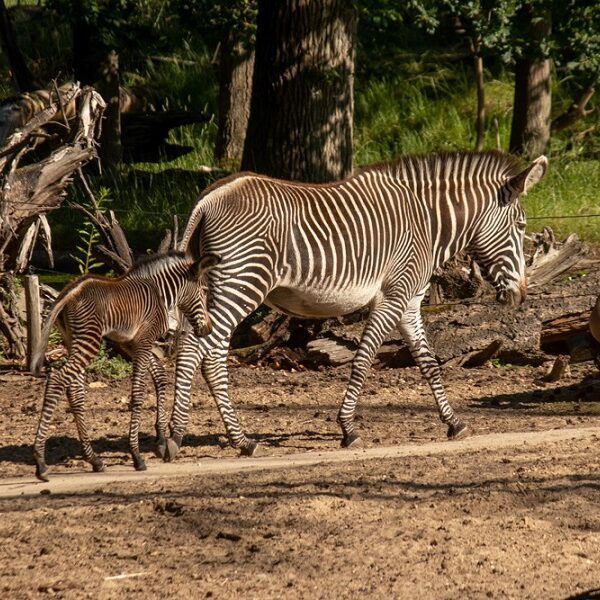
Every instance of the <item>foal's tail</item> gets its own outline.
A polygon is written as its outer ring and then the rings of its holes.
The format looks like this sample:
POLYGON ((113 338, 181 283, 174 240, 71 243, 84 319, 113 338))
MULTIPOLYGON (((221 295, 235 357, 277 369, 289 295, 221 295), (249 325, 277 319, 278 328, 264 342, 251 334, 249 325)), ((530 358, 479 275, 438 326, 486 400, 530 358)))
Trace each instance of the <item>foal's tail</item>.
POLYGON ((31 360, 30 367, 30 371, 32 375, 37 377, 41 376, 41 372, 45 359, 45 353, 52 328, 57 318, 68 302, 81 290, 81 285, 88 279, 84 278, 66 287, 59 295, 51 309, 44 324, 38 346, 34 350, 31 360))

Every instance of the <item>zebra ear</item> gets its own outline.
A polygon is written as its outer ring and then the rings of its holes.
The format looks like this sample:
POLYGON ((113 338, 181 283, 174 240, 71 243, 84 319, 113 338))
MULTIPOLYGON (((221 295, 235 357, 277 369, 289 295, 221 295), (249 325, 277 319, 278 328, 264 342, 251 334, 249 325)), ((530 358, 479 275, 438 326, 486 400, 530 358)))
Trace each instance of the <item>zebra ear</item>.
POLYGON ((530 189, 542 179, 546 172, 548 164, 548 160, 546 156, 542 155, 533 161, 529 167, 509 180, 506 185, 511 193, 510 203, 515 200, 520 196, 527 194, 530 189))

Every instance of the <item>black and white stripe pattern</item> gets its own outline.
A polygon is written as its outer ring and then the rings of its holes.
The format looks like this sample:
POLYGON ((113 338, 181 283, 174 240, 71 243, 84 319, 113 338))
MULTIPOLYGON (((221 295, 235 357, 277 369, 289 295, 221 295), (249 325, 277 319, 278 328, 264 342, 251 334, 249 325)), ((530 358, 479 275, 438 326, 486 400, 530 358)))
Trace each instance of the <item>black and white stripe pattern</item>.
POLYGON ((189 335, 178 354, 175 404, 171 423, 172 437, 168 442, 167 459, 175 457, 188 422, 190 390, 193 375, 200 365, 221 413, 231 444, 252 455, 256 444, 244 434, 228 396, 226 357, 230 336, 236 325, 263 302, 290 315, 316 318, 338 316, 370 304, 371 310, 353 366, 350 381, 338 417, 343 433, 343 446, 349 446, 357 441, 353 420, 356 402, 371 363, 385 336, 399 326, 423 375, 430 384, 443 422, 447 424, 450 438, 461 434, 465 428, 446 400, 438 365, 427 342, 419 309, 433 271, 457 253, 469 246, 497 289, 500 302, 519 304, 526 294, 523 248, 525 217, 518 198, 543 176, 548 161, 543 156, 521 172, 515 158, 496 152, 409 157, 364 169, 342 182, 321 185, 286 182, 246 172, 221 181, 204 192, 191 215, 181 247, 192 252, 217 252, 223 260, 210 274, 210 311, 214 332, 203 340, 189 335))
POLYGON ((139 451, 138 437, 141 407, 145 394, 145 375, 149 371, 153 380, 157 397, 157 451, 162 457, 165 448, 167 417, 164 404, 165 399, 166 377, 163 366, 152 352, 154 342, 168 331, 169 312, 177 307, 185 314, 197 336, 208 335, 212 328, 207 310, 205 287, 202 280, 205 271, 216 263, 216 257, 208 255, 196 262, 180 252, 146 258, 121 277, 112 279, 90 275, 77 280, 62 291, 53 307, 45 324, 41 343, 35 354, 32 371, 40 373, 51 328, 56 320, 69 352, 67 363, 49 375, 34 446, 37 477, 46 481, 48 468, 45 462, 45 446, 48 430, 56 406, 66 389, 71 411, 74 415, 85 459, 91 463, 95 471, 103 471, 104 465, 92 449, 84 417, 85 391, 85 368, 98 353, 103 336, 112 340, 133 359, 131 414, 129 441, 135 468, 141 470, 146 468, 139 451))

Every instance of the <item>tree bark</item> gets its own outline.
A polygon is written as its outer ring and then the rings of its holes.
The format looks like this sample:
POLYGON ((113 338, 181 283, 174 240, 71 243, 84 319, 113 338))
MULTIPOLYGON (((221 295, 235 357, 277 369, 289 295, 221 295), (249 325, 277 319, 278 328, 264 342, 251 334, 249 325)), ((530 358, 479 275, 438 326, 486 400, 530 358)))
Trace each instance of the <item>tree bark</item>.
POLYGON ((526 19, 533 48, 527 51, 527 56, 517 60, 515 66, 515 81, 512 124, 509 148, 510 152, 531 158, 535 158, 546 151, 550 137, 551 87, 551 59, 539 57, 542 42, 549 36, 551 28, 550 14, 534 14, 532 7, 527 4, 522 10, 522 18, 526 19))
POLYGON ((2 50, 5 54, 9 63, 12 76, 17 92, 31 91, 38 88, 21 52, 16 42, 13 28, 4 0, 0 0, 0 39, 2 50))
POLYGON ((305 0, 260 0, 258 8, 256 53, 250 114, 241 168, 287 179, 314 182, 323 182, 345 178, 352 170, 353 83, 356 28, 356 12, 350 0, 324 0, 320 2, 305 0))
POLYGON ((480 52, 480 40, 471 41, 470 46, 475 74, 477 95, 476 133, 475 151, 479 152, 483 151, 485 138, 485 89, 484 82, 483 59, 480 52))
POLYGON ((215 149, 215 158, 217 163, 225 167, 237 166, 241 164, 250 109, 252 86, 252 78, 254 67, 254 48, 240 40, 235 40, 230 32, 220 44, 218 61, 219 83, 218 128, 215 149))

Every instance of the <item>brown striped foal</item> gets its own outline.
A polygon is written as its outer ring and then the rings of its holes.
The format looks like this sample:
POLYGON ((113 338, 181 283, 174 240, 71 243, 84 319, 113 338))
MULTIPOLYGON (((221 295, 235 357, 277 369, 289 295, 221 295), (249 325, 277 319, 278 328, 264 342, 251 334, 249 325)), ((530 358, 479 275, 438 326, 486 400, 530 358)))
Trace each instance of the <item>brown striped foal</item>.
POLYGON ((177 306, 189 321, 196 336, 206 336, 212 331, 212 325, 207 311, 206 289, 202 283, 204 273, 218 262, 216 255, 206 255, 196 261, 182 253, 170 253, 145 258, 120 277, 114 279, 91 275, 81 278, 67 286, 58 297, 45 323, 41 342, 34 355, 32 373, 39 374, 44 361, 44 354, 52 326, 56 321, 69 352, 66 364, 49 373, 41 415, 34 445, 37 478, 47 481, 48 468, 45 462, 45 445, 49 425, 58 401, 66 390, 71 410, 74 415, 85 460, 91 463, 94 471, 104 471, 104 464, 92 449, 84 418, 85 391, 84 386, 86 367, 98 353, 103 336, 114 342, 133 360, 131 415, 129 442, 135 468, 140 471, 147 468, 140 454, 138 437, 141 407, 145 393, 145 376, 149 370, 155 386, 157 398, 157 454, 164 455, 167 420, 164 404, 166 380, 165 370, 152 352, 154 342, 168 331, 169 312, 177 306))

